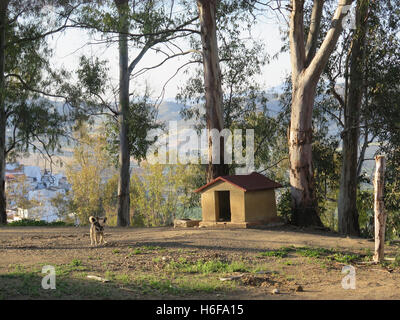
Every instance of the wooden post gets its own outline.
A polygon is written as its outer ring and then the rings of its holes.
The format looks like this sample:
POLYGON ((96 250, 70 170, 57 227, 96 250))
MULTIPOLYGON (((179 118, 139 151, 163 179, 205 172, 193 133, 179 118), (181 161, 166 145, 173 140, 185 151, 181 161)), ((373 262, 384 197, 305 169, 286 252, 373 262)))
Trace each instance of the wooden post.
POLYGON ((385 163, 385 157, 380 155, 375 157, 376 163, 376 168, 374 182, 374 201, 375 223, 375 248, 374 261, 379 262, 383 260, 384 256, 385 227, 386 223, 386 214, 384 208, 384 185, 385 163))

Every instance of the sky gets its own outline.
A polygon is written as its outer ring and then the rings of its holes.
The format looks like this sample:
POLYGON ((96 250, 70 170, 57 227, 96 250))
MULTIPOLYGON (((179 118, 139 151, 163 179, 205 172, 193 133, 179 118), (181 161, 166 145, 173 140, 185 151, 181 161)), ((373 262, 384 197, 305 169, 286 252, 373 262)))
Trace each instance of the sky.
MULTIPOLYGON (((103 45, 89 45, 94 42, 84 30, 69 29, 63 33, 55 35, 50 40, 50 45, 54 50, 54 56, 51 61, 55 67, 63 67, 70 71, 77 70, 80 55, 92 56, 96 56, 104 60, 108 60, 111 78, 115 85, 118 83, 118 52, 117 43, 108 48, 103 45)), ((188 60, 190 56, 185 56, 172 59, 164 65, 154 70, 148 72, 136 81, 131 82, 131 91, 143 92, 146 81, 152 92, 153 98, 157 98, 161 93, 165 82, 174 74, 178 67, 188 60)), ((259 39, 265 44, 267 52, 271 57, 280 51, 282 44, 280 30, 286 23, 284 19, 280 18, 260 18, 258 24, 252 29, 252 37, 259 39)), ((285 77, 290 73, 289 53, 281 53, 277 59, 271 60, 269 64, 264 67, 258 77, 260 83, 264 89, 270 88, 281 85, 284 81, 285 77)), ((182 71, 178 75, 171 80, 166 87, 164 96, 164 100, 173 101, 178 91, 178 88, 184 85, 186 78, 182 71)), ((136 70, 157 64, 163 57, 160 53, 148 52, 137 66, 136 70)), ((131 50, 131 57, 135 55, 135 50, 131 50)))

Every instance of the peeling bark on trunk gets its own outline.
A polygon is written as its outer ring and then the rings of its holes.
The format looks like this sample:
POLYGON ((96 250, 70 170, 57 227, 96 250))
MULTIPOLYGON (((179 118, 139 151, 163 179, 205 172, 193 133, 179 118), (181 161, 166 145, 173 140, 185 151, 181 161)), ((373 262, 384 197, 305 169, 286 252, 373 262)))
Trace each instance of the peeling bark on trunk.
MULTIPOLYGON (((206 108, 207 130, 216 129, 220 132, 224 129, 223 108, 223 96, 221 82, 221 75, 219 63, 218 48, 216 30, 216 0, 197 0, 201 29, 201 35, 203 55, 204 76, 205 90, 206 108)), ((207 173, 207 180, 208 182, 219 176, 230 174, 228 164, 224 164, 224 148, 223 139, 220 140, 220 164, 213 164, 212 152, 213 146, 211 137, 209 134, 208 139, 209 161, 207 173)))
POLYGON ((5 36, 5 32, 7 17, 7 13, 8 1, 2 1, 0 7, 0 224, 6 224, 7 222, 6 206, 5 183, 5 168, 6 146, 6 123, 5 100, 5 79, 4 75, 5 69, 5 45, 6 41, 5 36))
POLYGON ((384 251, 385 231, 386 221, 387 215, 384 208, 384 186, 385 164, 385 160, 384 156, 376 156, 376 168, 374 182, 374 201, 375 223, 375 247, 374 262, 381 262, 384 257, 384 251))
POLYGON ((119 173, 118 196, 118 207, 117 226, 130 226, 130 154, 128 139, 128 126, 127 122, 129 114, 129 81, 128 58, 128 43, 127 34, 129 31, 129 23, 127 15, 129 8, 127 0, 115 0, 119 13, 121 33, 119 33, 119 123, 120 129, 119 136, 120 140, 119 161, 119 173))
POLYGON ((324 0, 314 0, 310 29, 307 39, 307 46, 305 46, 304 23, 304 0, 291 0, 292 11, 290 21, 290 29, 289 33, 293 91, 292 95, 291 118, 289 137, 290 178, 292 199, 292 222, 297 225, 304 226, 322 226, 318 211, 318 205, 316 197, 312 159, 312 116, 316 87, 323 70, 330 56, 336 45, 342 29, 342 20, 346 13, 343 10, 343 6, 351 4, 353 0, 340 0, 332 20, 331 27, 328 31, 318 51, 316 51, 316 45, 318 41, 320 22, 322 15, 324 0))
POLYGON ((304 226, 314 225, 315 226, 322 226, 317 209, 318 206, 316 198, 312 159, 312 126, 311 122, 315 91, 313 87, 301 86, 293 89, 291 119, 289 141, 290 177, 293 213, 293 223, 297 225, 304 226))
POLYGON ((342 153, 343 157, 338 205, 338 225, 340 233, 347 235, 359 236, 360 232, 358 220, 359 216, 356 204, 357 200, 358 176, 358 147, 360 135, 360 114, 363 92, 363 81, 365 54, 365 42, 367 30, 367 24, 369 0, 357 0, 357 27, 352 44, 352 50, 350 60, 350 70, 347 100, 345 103, 344 118, 344 130, 342 135, 343 141, 342 153))

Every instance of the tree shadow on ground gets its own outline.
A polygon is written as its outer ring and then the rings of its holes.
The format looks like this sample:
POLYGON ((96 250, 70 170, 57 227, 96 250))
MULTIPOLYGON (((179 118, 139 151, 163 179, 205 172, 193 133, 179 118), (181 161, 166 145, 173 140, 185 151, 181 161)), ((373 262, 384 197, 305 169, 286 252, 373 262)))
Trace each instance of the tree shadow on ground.
POLYGON ((42 289, 42 280, 45 274, 30 272, 13 272, 15 273, 0 274, 0 300, 88 300, 115 300, 144 299, 148 300, 157 299, 190 299, 194 298, 207 299, 219 299, 216 295, 224 292, 224 290, 216 290, 210 293, 208 288, 203 289, 192 289, 186 285, 175 283, 165 279, 144 279, 127 283, 119 283, 114 281, 106 282, 101 282, 84 278, 80 279, 56 276, 56 289, 42 289))

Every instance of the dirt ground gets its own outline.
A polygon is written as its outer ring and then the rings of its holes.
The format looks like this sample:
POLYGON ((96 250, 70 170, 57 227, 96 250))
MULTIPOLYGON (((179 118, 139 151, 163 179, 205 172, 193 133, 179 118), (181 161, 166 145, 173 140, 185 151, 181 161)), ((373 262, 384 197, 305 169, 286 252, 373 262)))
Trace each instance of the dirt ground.
MULTIPOLYGON (((371 264, 371 253, 374 249, 374 243, 366 239, 340 237, 333 233, 305 230, 289 227, 263 229, 133 228, 106 228, 107 245, 91 248, 88 227, 1 227, 0 232, 0 299, 45 299, 49 298, 72 299, 252 299, 400 299, 400 267, 393 263, 371 264), (280 257, 278 254, 260 255, 264 252, 274 252, 280 248, 289 246, 330 249, 342 255, 356 255, 357 259, 349 263, 337 261, 328 257, 311 257, 297 254, 295 249, 280 257), (60 282, 56 282, 63 288, 57 293, 44 293, 37 288, 43 276, 40 267, 47 264, 59 267, 60 282), (198 266, 199 262, 216 261, 240 263, 250 270, 227 270, 206 272, 188 271, 181 266, 198 266), (356 289, 346 289, 342 288, 342 267, 351 264, 356 270, 356 289), (105 283, 87 279, 88 274, 112 279, 105 283), (221 281, 220 277, 228 277, 234 275, 242 275, 233 281, 221 281), (279 289, 279 294, 273 294, 272 289, 279 289)), ((386 257, 395 257, 400 250, 397 244, 385 245, 386 257)))

